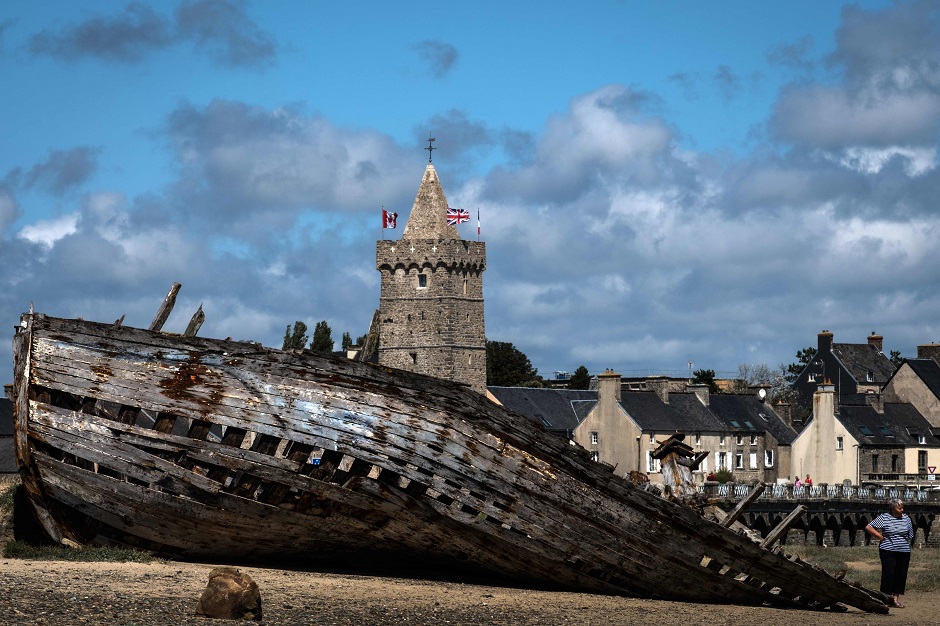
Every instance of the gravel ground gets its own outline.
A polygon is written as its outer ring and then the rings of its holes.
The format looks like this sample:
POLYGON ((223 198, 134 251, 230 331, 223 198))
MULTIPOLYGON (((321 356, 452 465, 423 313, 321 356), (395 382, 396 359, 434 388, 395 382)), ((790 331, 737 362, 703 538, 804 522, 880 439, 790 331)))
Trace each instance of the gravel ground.
MULTIPOLYGON (((685 603, 496 587, 462 583, 333 574, 244 567, 261 588, 265 625, 365 625, 408 624, 503 625, 620 624, 769 626, 796 623, 802 626, 828 626, 844 624, 910 625, 940 624, 940 616, 930 593, 913 593, 904 597, 908 608, 892 610, 889 616, 862 613, 852 609, 847 614, 685 603)), ((217 624, 225 622, 194 616, 195 607, 214 565, 176 562, 132 563, 89 563, 0 559, 0 621, 6 625, 35 625, 104 624, 122 626, 217 624)))

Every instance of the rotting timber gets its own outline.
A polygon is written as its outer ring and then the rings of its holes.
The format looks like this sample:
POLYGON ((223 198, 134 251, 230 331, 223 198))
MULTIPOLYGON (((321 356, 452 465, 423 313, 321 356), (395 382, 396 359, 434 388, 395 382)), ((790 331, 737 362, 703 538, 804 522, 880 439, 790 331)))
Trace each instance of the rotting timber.
POLYGON ((376 558, 440 561, 510 577, 516 581, 579 591, 703 602, 839 609, 846 605, 884 614, 888 609, 879 593, 842 582, 813 565, 758 546, 748 538, 703 518, 699 512, 640 489, 590 458, 588 453, 461 385, 335 357, 267 349, 258 344, 208 339, 79 320, 55 318, 32 312, 24 315, 14 338, 16 451, 24 486, 37 519, 51 539, 59 543, 125 545, 168 556, 238 560, 278 556, 351 563, 376 558))

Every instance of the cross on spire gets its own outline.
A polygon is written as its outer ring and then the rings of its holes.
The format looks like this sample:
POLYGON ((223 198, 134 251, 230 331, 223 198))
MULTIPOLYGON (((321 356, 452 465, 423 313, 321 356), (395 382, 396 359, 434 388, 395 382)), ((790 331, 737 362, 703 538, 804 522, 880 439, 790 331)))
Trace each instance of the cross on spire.
POLYGON ((428 144, 429 142, 428 148, 424 148, 429 151, 429 163, 433 162, 432 161, 432 151, 435 149, 432 144, 436 139, 429 134, 428 144))

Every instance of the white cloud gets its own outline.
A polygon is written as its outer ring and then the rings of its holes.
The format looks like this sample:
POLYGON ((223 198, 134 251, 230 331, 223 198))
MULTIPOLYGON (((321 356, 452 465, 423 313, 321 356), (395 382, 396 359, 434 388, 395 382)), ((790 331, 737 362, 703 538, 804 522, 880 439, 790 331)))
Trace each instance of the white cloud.
POLYGON ((37 221, 27 225, 20 229, 18 236, 24 240, 50 248, 58 241, 76 232, 80 218, 80 214, 76 212, 50 219, 37 221))
POLYGON ((868 174, 878 173, 892 158, 901 157, 904 161, 904 169, 908 176, 915 177, 933 169, 937 166, 937 158, 936 147, 913 148, 900 147, 876 148, 852 147, 846 149, 839 155, 834 155, 830 157, 844 166, 854 170, 868 174))

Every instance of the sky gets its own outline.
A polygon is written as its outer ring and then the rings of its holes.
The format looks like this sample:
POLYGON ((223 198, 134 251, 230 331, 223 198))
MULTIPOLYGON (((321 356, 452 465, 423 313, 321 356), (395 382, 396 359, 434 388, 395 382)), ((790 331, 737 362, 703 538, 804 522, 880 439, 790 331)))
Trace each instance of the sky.
MULTIPOLYGON (((479 212, 488 265, 483 277, 487 339, 514 343, 545 377, 585 365, 592 374, 611 368, 627 376, 709 369, 731 376, 741 364, 780 366, 829 329, 837 342, 863 343, 872 331, 884 336, 884 349, 913 357, 919 344, 940 342, 940 4, 929 1, 817 2, 692 1, 494 2, 133 1, 7 0, 0 7, 0 322, 9 330, 0 345, 0 381, 12 382, 11 331, 31 305, 41 313, 147 327, 173 282, 184 285, 165 330, 181 333, 200 303, 207 316, 200 335, 256 341, 279 349, 288 323, 328 321, 335 338, 364 335, 380 299, 375 240, 399 238, 428 161, 427 137, 435 136, 434 163, 450 206, 479 212), (381 230, 381 208, 400 213, 398 230, 381 230)), ((461 238, 476 239, 476 219, 460 227, 461 238)))

